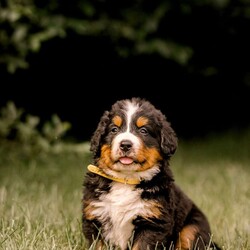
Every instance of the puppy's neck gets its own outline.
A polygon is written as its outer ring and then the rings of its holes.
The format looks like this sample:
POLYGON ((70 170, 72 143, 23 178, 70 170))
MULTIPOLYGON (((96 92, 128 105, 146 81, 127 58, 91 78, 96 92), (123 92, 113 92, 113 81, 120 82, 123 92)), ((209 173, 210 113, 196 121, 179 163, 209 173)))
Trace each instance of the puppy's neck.
POLYGON ((140 179, 136 179, 122 178, 115 177, 111 175, 109 175, 106 173, 100 168, 91 164, 89 165, 88 166, 88 170, 93 173, 97 174, 108 179, 118 182, 122 183, 127 184, 135 185, 140 183, 140 179))

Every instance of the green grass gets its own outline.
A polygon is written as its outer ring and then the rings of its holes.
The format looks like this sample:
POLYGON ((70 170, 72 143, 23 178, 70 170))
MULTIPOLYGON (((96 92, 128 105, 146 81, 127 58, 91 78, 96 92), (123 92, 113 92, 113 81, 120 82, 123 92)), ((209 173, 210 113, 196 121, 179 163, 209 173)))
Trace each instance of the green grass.
MULTIPOLYGON (((67 150, 56 153, 39 153, 29 154, 21 147, 12 143, 1 143, 0 148, 0 249, 9 249, 13 250, 30 249, 84 249, 85 241, 81 231, 81 202, 83 177, 90 158, 87 145, 78 151, 67 150)), ((214 240, 222 246, 224 250, 250 250, 250 141, 250 130, 242 132, 226 133, 222 135, 213 135, 209 137, 190 141, 179 141, 179 148, 170 163, 175 176, 176 181, 182 188, 206 214, 211 224, 214 240)))
POLYGON ((81 155, 79 152, 65 152, 57 154, 44 154, 32 156, 28 156, 19 148, 15 147, 0 148, 0 215, 2 215, 0 221, 0 246, 4 249, 81 249, 84 244, 84 240, 81 233, 81 203, 82 183, 86 165, 89 161, 89 156, 84 149, 81 155))

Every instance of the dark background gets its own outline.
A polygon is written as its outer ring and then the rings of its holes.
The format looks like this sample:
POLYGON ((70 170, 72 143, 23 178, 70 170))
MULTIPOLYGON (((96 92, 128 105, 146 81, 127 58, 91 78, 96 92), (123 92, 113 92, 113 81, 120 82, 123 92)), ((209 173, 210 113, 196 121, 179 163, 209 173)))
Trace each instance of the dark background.
POLYGON ((73 125, 68 135, 80 140, 89 140, 98 123, 100 117, 116 100, 136 96, 145 98, 150 101, 165 114, 180 137, 189 138, 232 129, 239 130, 249 127, 250 123, 250 45, 249 29, 250 17, 243 14, 234 19, 232 3, 224 12, 209 8, 200 8, 189 16, 178 13, 170 13, 168 17, 162 20, 157 32, 162 36, 167 36, 191 47, 194 52, 192 57, 186 65, 182 65, 171 59, 167 59, 156 53, 132 54, 126 57, 119 56, 116 52, 113 39, 106 35, 102 36, 80 35, 70 31, 65 38, 55 38, 43 43, 38 53, 31 53, 26 57, 30 65, 28 69, 18 69, 14 74, 8 72, 2 65, 0 69, 0 80, 1 84, 0 97, 0 106, 4 106, 8 100, 13 100, 17 107, 22 108, 28 113, 41 117, 42 121, 50 119, 52 114, 58 114, 62 120, 68 121, 73 125))

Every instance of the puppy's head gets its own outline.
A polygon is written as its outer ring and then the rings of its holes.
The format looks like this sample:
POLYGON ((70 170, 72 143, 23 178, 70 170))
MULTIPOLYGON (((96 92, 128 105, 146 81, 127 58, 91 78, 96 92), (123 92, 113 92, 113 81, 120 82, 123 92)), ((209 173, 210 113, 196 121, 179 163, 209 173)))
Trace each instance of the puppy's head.
POLYGON ((175 133, 164 115, 149 102, 144 99, 138 98, 132 98, 118 101, 112 106, 110 111, 105 111, 99 122, 98 126, 91 139, 91 146, 90 148, 94 155, 95 163, 107 173, 120 177, 134 176, 143 179, 150 179, 153 175, 159 171, 160 162, 169 159, 171 155, 175 152, 177 145, 177 139, 175 133))

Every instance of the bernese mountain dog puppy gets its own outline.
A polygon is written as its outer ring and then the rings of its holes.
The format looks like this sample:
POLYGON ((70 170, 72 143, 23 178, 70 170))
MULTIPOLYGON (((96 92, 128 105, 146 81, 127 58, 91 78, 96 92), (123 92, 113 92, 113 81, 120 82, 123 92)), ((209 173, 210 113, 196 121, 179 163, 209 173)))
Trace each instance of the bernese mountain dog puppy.
POLYGON ((134 97, 130 99, 120 100, 113 104, 110 111, 105 111, 90 141, 90 149, 93 154, 93 161, 89 166, 83 183, 82 216, 83 233, 90 247, 95 245, 95 249, 143 250, 168 249, 175 250, 206 249, 219 249, 211 239, 210 225, 205 215, 194 203, 176 184, 169 163, 171 156, 175 153, 177 146, 177 139, 176 134, 162 112, 145 99, 134 97))

